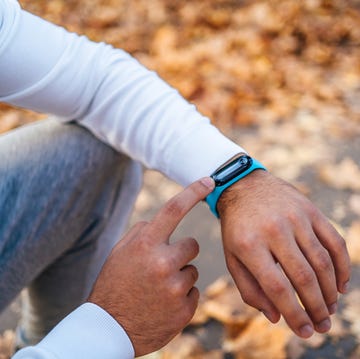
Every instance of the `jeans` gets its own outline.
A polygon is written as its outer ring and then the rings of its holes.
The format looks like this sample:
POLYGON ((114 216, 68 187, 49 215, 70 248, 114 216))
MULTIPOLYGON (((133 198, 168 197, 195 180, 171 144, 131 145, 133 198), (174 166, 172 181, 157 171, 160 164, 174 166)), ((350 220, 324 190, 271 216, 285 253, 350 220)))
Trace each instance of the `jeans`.
MULTIPOLYGON (((4 309, 25 286, 27 289, 23 297, 22 317, 17 331, 19 345, 33 345, 43 338, 60 320, 86 299, 105 259, 118 238, 103 235, 115 209, 122 205, 130 209, 133 205, 133 200, 118 204, 120 193, 123 189, 124 177, 131 165, 131 160, 102 143, 85 129, 75 124, 60 124, 52 118, 8 132, 0 137, 0 312, 4 309)), ((117 217, 119 224, 122 219, 117 217)))

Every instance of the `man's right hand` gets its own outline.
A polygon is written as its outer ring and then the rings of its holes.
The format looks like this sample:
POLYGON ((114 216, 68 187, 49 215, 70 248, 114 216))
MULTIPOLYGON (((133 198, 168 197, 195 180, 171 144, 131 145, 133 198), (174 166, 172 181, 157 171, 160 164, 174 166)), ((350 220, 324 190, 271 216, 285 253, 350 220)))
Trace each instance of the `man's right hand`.
POLYGON ((191 319, 196 309, 199 297, 199 291, 194 285, 198 277, 197 268, 188 263, 196 257, 199 251, 199 246, 194 238, 184 238, 170 245, 169 238, 181 220, 196 204, 207 196, 214 189, 214 181, 210 178, 205 178, 192 184, 165 204, 152 221, 137 223, 114 248, 100 273, 88 301, 98 305, 104 309, 118 321, 127 333, 134 347, 136 356, 144 355, 159 349, 169 342, 172 338, 182 330, 191 319))

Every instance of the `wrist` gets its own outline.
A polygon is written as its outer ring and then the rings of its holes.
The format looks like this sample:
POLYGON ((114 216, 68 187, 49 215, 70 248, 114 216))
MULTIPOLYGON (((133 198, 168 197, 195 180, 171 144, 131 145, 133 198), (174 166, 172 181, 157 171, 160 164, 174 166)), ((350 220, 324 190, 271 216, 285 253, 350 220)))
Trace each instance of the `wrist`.
POLYGON ((217 207, 218 202, 224 191, 231 187, 239 181, 243 181, 243 179, 253 172, 260 169, 266 171, 265 167, 261 163, 247 155, 242 153, 240 153, 234 157, 229 160, 221 166, 213 173, 211 175, 215 182, 215 187, 213 191, 206 197, 206 201, 214 215, 219 218, 220 216, 217 207))
POLYGON ((251 199, 250 196, 254 197, 258 196, 258 191, 262 184, 270 177, 272 177, 270 173, 266 171, 260 170, 255 170, 240 181, 238 181, 231 186, 224 190, 219 199, 217 205, 217 210, 221 218, 226 215, 227 212, 237 210, 238 212, 242 208, 246 209, 246 203, 251 199))

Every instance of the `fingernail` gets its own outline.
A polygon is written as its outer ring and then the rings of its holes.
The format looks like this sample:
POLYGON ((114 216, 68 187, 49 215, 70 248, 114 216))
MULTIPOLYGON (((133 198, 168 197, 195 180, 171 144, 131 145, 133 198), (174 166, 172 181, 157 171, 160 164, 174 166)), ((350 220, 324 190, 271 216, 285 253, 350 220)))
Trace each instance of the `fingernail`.
POLYGON ((314 332, 314 330, 311 325, 307 324, 307 325, 302 326, 299 330, 301 336, 305 338, 309 338, 314 332))
POLYGON ((213 189, 215 184, 213 179, 210 177, 204 177, 206 178, 202 178, 200 181, 203 185, 209 189, 213 189))
POLYGON ((342 293, 347 293, 349 289, 349 282, 346 282, 343 286, 342 291, 344 292, 342 293))
POLYGON ((328 306, 329 315, 330 314, 334 314, 337 310, 337 308, 338 306, 336 302, 328 306))
POLYGON ((321 333, 329 331, 331 327, 331 322, 329 318, 328 318, 317 324, 316 325, 316 329, 321 333))

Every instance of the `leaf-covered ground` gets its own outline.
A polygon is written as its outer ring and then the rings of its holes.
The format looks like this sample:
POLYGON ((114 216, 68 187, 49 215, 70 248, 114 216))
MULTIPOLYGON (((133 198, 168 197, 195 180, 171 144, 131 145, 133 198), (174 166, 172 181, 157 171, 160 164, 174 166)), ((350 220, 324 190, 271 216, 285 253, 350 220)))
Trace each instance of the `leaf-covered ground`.
MULTIPOLYGON (((151 357, 166 359, 192 358, 281 359, 360 358, 360 91, 360 0, 306 0, 302 1, 284 0, 205 0, 192 2, 181 0, 139 0, 135 1, 115 0, 21 0, 25 8, 73 31, 87 34, 92 40, 109 42, 127 50, 177 88, 220 128, 263 162, 274 173, 291 182, 312 199, 328 216, 346 238, 354 268, 351 293, 341 298, 340 312, 333 318, 333 328, 328 335, 317 335, 307 341, 297 340, 282 323, 275 326, 269 324, 256 312, 243 305, 236 290, 228 279, 221 279, 206 289, 193 324, 161 352, 151 357)), ((219 247, 217 224, 203 212, 196 212, 185 224, 184 232, 198 230, 203 254, 199 261, 201 276, 208 279, 204 288, 224 270, 219 247)), ((152 213, 160 203, 177 191, 178 187, 151 171, 146 177, 144 189, 139 198, 133 220, 142 219, 152 213)), ((0 104, 0 133, 42 117, 29 112, 19 111, 0 104)), ((0 343, 4 359, 12 337, 12 332, 7 332, 0 343)))

